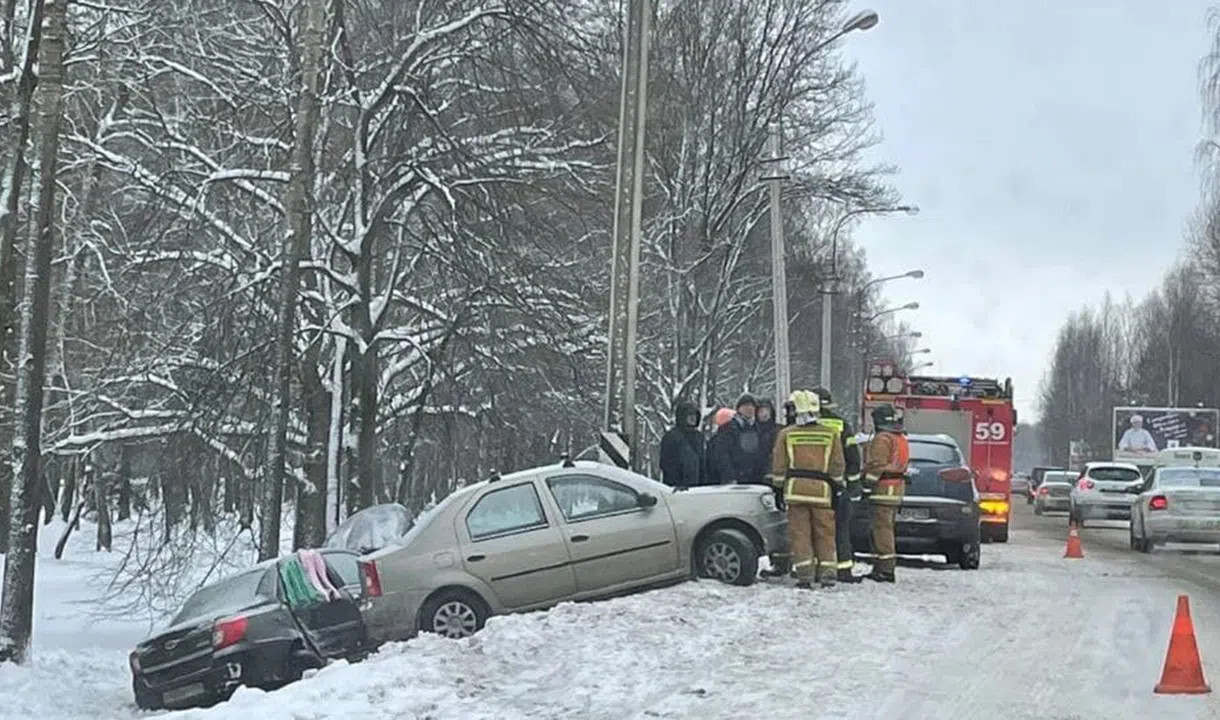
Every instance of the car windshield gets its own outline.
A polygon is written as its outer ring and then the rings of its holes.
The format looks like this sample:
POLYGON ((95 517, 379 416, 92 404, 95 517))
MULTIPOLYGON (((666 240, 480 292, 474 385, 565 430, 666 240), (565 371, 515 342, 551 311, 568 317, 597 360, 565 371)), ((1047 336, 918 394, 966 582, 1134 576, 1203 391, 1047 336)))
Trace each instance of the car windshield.
POLYGON ((1141 478, 1141 474, 1135 469, 1119 467, 1098 467, 1090 470, 1087 475, 1092 479, 1099 481, 1130 482, 1141 478))
POLYGON ((247 572, 202 588, 188 599, 171 623, 175 625, 191 619, 217 617, 231 611, 236 611, 254 604, 260 600, 272 599, 259 591, 265 592, 269 588, 274 588, 274 584, 268 583, 266 587, 260 588, 260 584, 268 572, 267 566, 247 572))
POLYGON ((1073 484, 1077 476, 1075 473, 1057 473, 1047 473, 1044 477, 1044 484, 1051 483, 1073 484))
POLYGON ((1161 487, 1220 487, 1220 468, 1169 468, 1158 471, 1156 484, 1161 487))
POLYGON ((920 464, 936 464, 940 465, 949 464, 956 465, 961 463, 961 457, 956 448, 945 443, 915 440, 910 442, 910 462, 920 464))

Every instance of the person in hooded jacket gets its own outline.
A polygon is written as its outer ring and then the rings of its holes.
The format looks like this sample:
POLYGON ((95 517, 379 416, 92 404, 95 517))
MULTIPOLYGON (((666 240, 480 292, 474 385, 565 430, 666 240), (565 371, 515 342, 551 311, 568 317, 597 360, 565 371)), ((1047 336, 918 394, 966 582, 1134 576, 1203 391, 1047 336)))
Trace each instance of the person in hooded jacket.
POLYGON ((720 407, 710 418, 709 438, 706 443, 706 447, 703 477, 705 484, 715 485, 732 483, 732 479, 721 479, 721 468, 718 459, 728 454, 727 444, 731 441, 729 434, 721 432, 733 419, 735 413, 731 408, 720 407))
POLYGON ((691 487, 703 484, 705 477, 705 440, 699 426, 700 416, 698 408, 692 402, 680 401, 676 404, 674 414, 675 424, 661 439, 659 455, 663 483, 673 487, 691 487))
POLYGON ((733 420, 720 427, 709 445, 709 466, 714 472, 718 484, 768 484, 765 457, 770 448, 765 448, 755 417, 758 402, 747 392, 739 398, 733 420))

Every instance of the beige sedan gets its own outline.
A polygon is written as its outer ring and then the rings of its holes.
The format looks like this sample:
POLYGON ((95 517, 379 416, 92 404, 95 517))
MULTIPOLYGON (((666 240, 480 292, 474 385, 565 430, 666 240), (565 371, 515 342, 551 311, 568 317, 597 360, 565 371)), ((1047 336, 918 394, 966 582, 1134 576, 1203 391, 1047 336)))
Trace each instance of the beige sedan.
POLYGON ((457 638, 476 633, 491 615, 540 609, 565 601, 594 599, 703 576, 738 585, 750 585, 756 580, 759 558, 770 552, 786 550, 786 517, 776 507, 771 488, 751 484, 677 489, 601 462, 566 462, 493 478, 455 491, 422 516, 397 543, 364 557, 360 565, 366 593, 362 611, 372 640, 404 640, 421 630, 457 638))

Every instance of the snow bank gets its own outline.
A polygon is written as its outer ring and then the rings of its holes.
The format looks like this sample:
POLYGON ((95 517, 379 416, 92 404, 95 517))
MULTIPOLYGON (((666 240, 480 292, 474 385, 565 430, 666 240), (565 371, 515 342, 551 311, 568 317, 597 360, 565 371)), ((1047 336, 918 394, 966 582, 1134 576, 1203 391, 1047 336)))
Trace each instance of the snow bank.
MULTIPOLYGON (((231 701, 210 709, 155 714, 168 720, 235 718, 314 720, 380 717, 462 720, 680 718, 690 720, 848 718, 867 720, 985 717, 1007 720, 1120 718, 1169 720, 1220 716, 1214 698, 1153 696, 1172 620, 1173 600, 1180 587, 1136 561, 1091 555, 1081 562, 1061 559, 1062 546, 1017 530, 1008 546, 986 546, 981 571, 901 567, 897 586, 862 585, 803 593, 783 583, 736 588, 705 581, 599 603, 565 604, 550 611, 492 619, 482 634, 460 642, 430 636, 388 647, 362 664, 338 663, 276 693, 240 688, 231 701)), ((66 564, 58 581, 49 561, 39 565, 40 614, 33 662, 27 668, 0 667, 0 718, 127 720, 139 716, 131 701, 125 652, 144 630, 112 621, 90 624, 82 606, 47 600, 61 592, 72 571, 66 564)), ((1196 602, 1195 619, 1206 670, 1220 666, 1220 608, 1196 602)))

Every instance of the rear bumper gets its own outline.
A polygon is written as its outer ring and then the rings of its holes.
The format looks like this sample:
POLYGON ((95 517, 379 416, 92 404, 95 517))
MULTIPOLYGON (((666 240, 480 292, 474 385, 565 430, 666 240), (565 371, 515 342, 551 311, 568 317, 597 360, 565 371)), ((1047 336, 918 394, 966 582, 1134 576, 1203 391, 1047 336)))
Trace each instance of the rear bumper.
POLYGON ((1036 504, 1040 506, 1043 510, 1058 511, 1066 511, 1070 509, 1070 498, 1066 496, 1058 497, 1045 496, 1037 499, 1036 504))
POLYGON ((388 642, 408 640, 418 634, 419 622, 419 613, 429 593, 425 590, 410 590, 402 592, 391 592, 375 598, 367 598, 362 601, 360 608, 371 644, 378 645, 388 642))
POLYGON ((133 689, 138 704, 142 709, 183 708, 204 705, 227 697, 239 685, 259 686, 280 677, 291 647, 289 642, 273 642, 240 647, 215 655, 209 652, 162 665, 143 669, 133 675, 133 689))
POLYGON ((1161 543, 1170 542, 1214 544, 1220 543, 1220 517, 1167 517, 1146 519, 1144 530, 1146 539, 1161 543))
MULTIPOLYGON (((920 552, 946 544, 978 544, 980 536, 980 518, 976 507, 949 504, 928 506, 913 503, 904 504, 903 508, 928 510, 930 517, 926 519, 897 519, 895 523, 895 534, 898 553, 920 552)), ((871 524, 867 502, 854 503, 851 526, 851 532, 853 548, 858 551, 871 551, 871 524)))
POLYGON ((1130 519, 1132 507, 1136 499, 1135 495, 1123 497, 1100 497, 1088 496, 1084 498, 1078 497, 1075 501, 1075 507, 1078 513, 1085 517, 1096 517, 1130 519))

